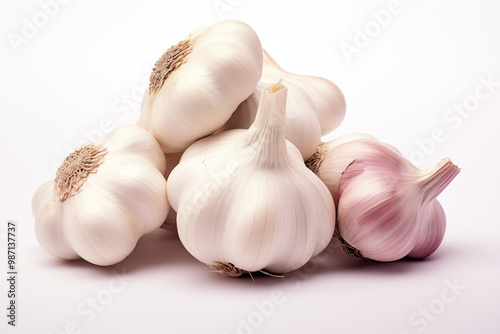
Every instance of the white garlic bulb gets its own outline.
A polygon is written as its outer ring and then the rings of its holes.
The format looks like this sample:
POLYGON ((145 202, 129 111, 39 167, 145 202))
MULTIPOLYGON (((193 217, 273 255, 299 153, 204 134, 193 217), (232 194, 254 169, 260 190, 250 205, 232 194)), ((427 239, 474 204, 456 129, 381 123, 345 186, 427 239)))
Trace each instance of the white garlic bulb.
MULTIPOLYGON (((304 160, 308 159, 313 155, 321 140, 321 129, 314 103, 304 89, 284 78, 282 82, 288 89, 286 105, 285 134, 286 139, 296 146, 301 153, 304 160)), ((223 126, 220 131, 225 131, 231 129, 248 129, 254 121, 262 94, 265 89, 271 84, 260 80, 250 97, 240 104, 229 120, 223 126)))
POLYGON ((247 272, 265 270, 275 273, 284 273, 297 269, 324 249, 332 238, 335 224, 335 207, 329 191, 317 176, 305 167, 301 154, 295 146, 285 139, 284 121, 285 117, 287 88, 280 84, 274 84, 263 92, 255 122, 248 130, 238 129, 226 131, 199 140, 186 150, 179 165, 172 171, 167 182, 168 196, 173 209, 177 211, 177 226, 180 239, 188 251, 196 258, 222 274, 235 277, 247 272))
POLYGON ((181 152, 198 139, 214 132, 226 122, 239 104, 251 94, 261 75, 263 58, 260 41, 254 30, 245 23, 235 20, 224 20, 207 27, 197 28, 189 37, 168 49, 157 62, 151 74, 149 89, 143 99, 141 113, 137 124, 150 131, 160 144, 165 153, 181 152))
POLYGON ((282 78, 299 86, 304 89, 314 103, 317 115, 320 122, 321 130, 321 135, 326 135, 338 127, 344 119, 346 111, 346 102, 344 96, 338 86, 332 82, 324 78, 313 76, 308 76, 289 73, 281 68, 271 56, 263 49, 263 54, 264 60, 262 76, 261 80, 268 82, 273 82, 282 78))
POLYGON ((44 184, 35 192, 32 203, 32 209, 35 219, 35 232, 40 245, 50 254, 62 259, 76 259, 80 257, 96 265, 111 265, 119 262, 131 253, 140 237, 158 228, 166 218, 169 208, 166 191, 166 181, 163 175, 166 167, 165 158, 160 146, 146 130, 134 125, 125 125, 117 128, 103 137, 75 151, 67 157, 57 171, 55 179, 44 184))

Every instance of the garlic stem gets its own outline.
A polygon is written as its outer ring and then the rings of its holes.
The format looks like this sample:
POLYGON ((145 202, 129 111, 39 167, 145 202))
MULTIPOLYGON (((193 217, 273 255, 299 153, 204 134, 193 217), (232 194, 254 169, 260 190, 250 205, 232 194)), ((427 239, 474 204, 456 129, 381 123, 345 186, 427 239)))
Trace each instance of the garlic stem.
POLYGON ((253 146, 255 150, 255 157, 251 159, 259 166, 265 166, 270 167, 275 166, 287 160, 288 156, 285 137, 285 121, 287 93, 288 89, 280 81, 264 90, 263 95, 260 101, 255 121, 249 129, 249 136, 244 146, 253 146))
POLYGON ((444 158, 438 163, 434 166, 429 168, 422 171, 422 177, 417 182, 421 190, 423 197, 424 202, 429 202, 437 197, 448 185, 455 177, 460 171, 459 167, 453 164, 449 158, 444 158))

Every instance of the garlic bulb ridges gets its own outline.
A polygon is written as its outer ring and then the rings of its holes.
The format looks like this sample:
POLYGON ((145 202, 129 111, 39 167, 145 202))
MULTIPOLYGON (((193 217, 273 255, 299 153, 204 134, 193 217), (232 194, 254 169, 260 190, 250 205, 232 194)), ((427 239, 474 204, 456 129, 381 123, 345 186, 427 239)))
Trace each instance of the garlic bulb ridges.
POLYGON ((250 96, 261 76, 263 59, 260 41, 254 30, 245 23, 235 20, 224 20, 207 27, 197 29, 190 34, 188 38, 169 48, 156 63, 151 75, 149 90, 144 94, 141 106, 141 114, 136 124, 146 129, 157 139, 165 153, 175 153, 184 151, 187 147, 197 140, 213 133, 225 123, 240 103, 250 96))
POLYGON ((296 147, 285 139, 284 120, 285 122, 287 87, 278 83, 264 90, 255 121, 248 130, 238 129, 225 131, 199 140, 188 148, 168 178, 167 185, 169 199, 173 209, 177 211, 177 223, 180 240, 189 252, 196 258, 218 272, 232 277, 263 270, 275 273, 284 273, 299 268, 325 248, 332 237, 335 224, 335 206, 327 188, 317 177, 305 167, 301 154, 296 147))
POLYGON ((164 221, 170 209, 166 194, 166 181, 163 175, 166 167, 165 158, 160 146, 148 132, 140 127, 130 125, 119 127, 103 137, 71 153, 64 161, 56 173, 56 178, 43 184, 33 195, 32 209, 35 220, 35 234, 42 248, 52 255, 62 259, 76 259, 81 257, 90 262, 99 265, 111 265, 121 261, 132 251, 141 236, 158 228, 164 221))
POLYGON ((421 223, 414 248, 406 256, 410 258, 420 259, 424 258, 435 252, 440 245, 444 237, 446 228, 446 218, 445 213, 437 198, 429 203, 427 209, 421 212, 422 217, 419 220, 421 223))

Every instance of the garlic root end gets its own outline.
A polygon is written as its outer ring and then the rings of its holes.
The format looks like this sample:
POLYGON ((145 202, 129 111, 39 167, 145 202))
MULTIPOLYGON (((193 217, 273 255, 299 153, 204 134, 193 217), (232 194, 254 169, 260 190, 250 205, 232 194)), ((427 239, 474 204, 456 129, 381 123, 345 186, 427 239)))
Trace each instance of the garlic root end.
POLYGON ((207 265, 216 272, 217 272, 223 275, 236 278, 236 277, 240 277, 241 275, 245 273, 249 273, 248 271, 238 268, 231 263, 219 262, 214 262, 210 264, 207 265))
POLYGON ((372 261, 371 259, 364 257, 360 251, 356 248, 347 243, 342 237, 343 236, 339 235, 338 238, 345 253, 350 256, 353 257, 359 258, 365 261, 372 261))

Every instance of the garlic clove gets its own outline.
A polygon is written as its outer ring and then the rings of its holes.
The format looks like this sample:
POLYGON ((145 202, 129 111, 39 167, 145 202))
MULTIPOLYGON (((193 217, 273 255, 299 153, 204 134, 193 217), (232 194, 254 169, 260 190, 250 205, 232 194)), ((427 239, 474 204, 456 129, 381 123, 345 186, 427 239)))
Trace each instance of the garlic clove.
POLYGON ((420 224, 415 246, 407 255, 407 257, 417 259, 422 259, 434 253, 440 245, 444 237, 446 226, 446 218, 445 213, 438 200, 433 200, 428 205, 426 209, 421 211, 420 224))
POLYGON ((307 76, 294 74, 287 72, 281 68, 271 56, 263 49, 263 70, 261 80, 269 82, 283 78, 303 88, 312 100, 314 104, 321 128, 321 135, 323 136, 329 133, 338 127, 344 119, 346 111, 346 102, 344 96, 338 86, 332 82, 324 78, 313 76, 307 76))
POLYGON ((79 256, 91 263, 103 266, 108 266, 122 261, 135 247, 136 243, 140 236, 138 230, 127 213, 123 212, 122 208, 114 203, 115 198, 106 196, 107 194, 97 187, 86 187, 85 191, 79 194, 77 199, 72 198, 68 199, 68 204, 72 208, 65 210, 63 218, 65 222, 74 222, 70 224, 65 224, 66 236, 70 241, 72 247, 79 256))
POLYGON ((158 149, 158 143, 140 128, 135 126, 122 126, 115 129, 111 132, 96 141, 100 143, 113 153, 108 153, 108 160, 110 155, 114 157, 114 156, 130 158, 132 159, 138 156, 150 163, 163 174, 166 172, 166 163, 165 156, 160 155, 158 149))
POLYGON ((35 214, 35 234, 41 246, 51 255, 67 260, 72 260, 80 258, 65 235, 66 233, 65 229, 60 226, 60 222, 63 217, 64 209, 64 205, 60 205, 57 200, 53 200, 56 196, 54 192, 54 185, 52 181, 48 181, 38 188, 34 195, 32 202, 32 210, 35 214), (43 199, 51 199, 49 200, 41 200, 43 199))
POLYGON ((251 94, 261 75, 262 69, 262 51, 260 41, 254 30, 245 23, 235 20, 224 20, 207 27, 196 30, 185 40, 171 47, 157 62, 152 72, 147 96, 143 102, 140 116, 137 124, 151 132, 158 141, 165 153, 176 153, 184 150, 195 141, 214 132, 226 122, 239 104, 251 94))

